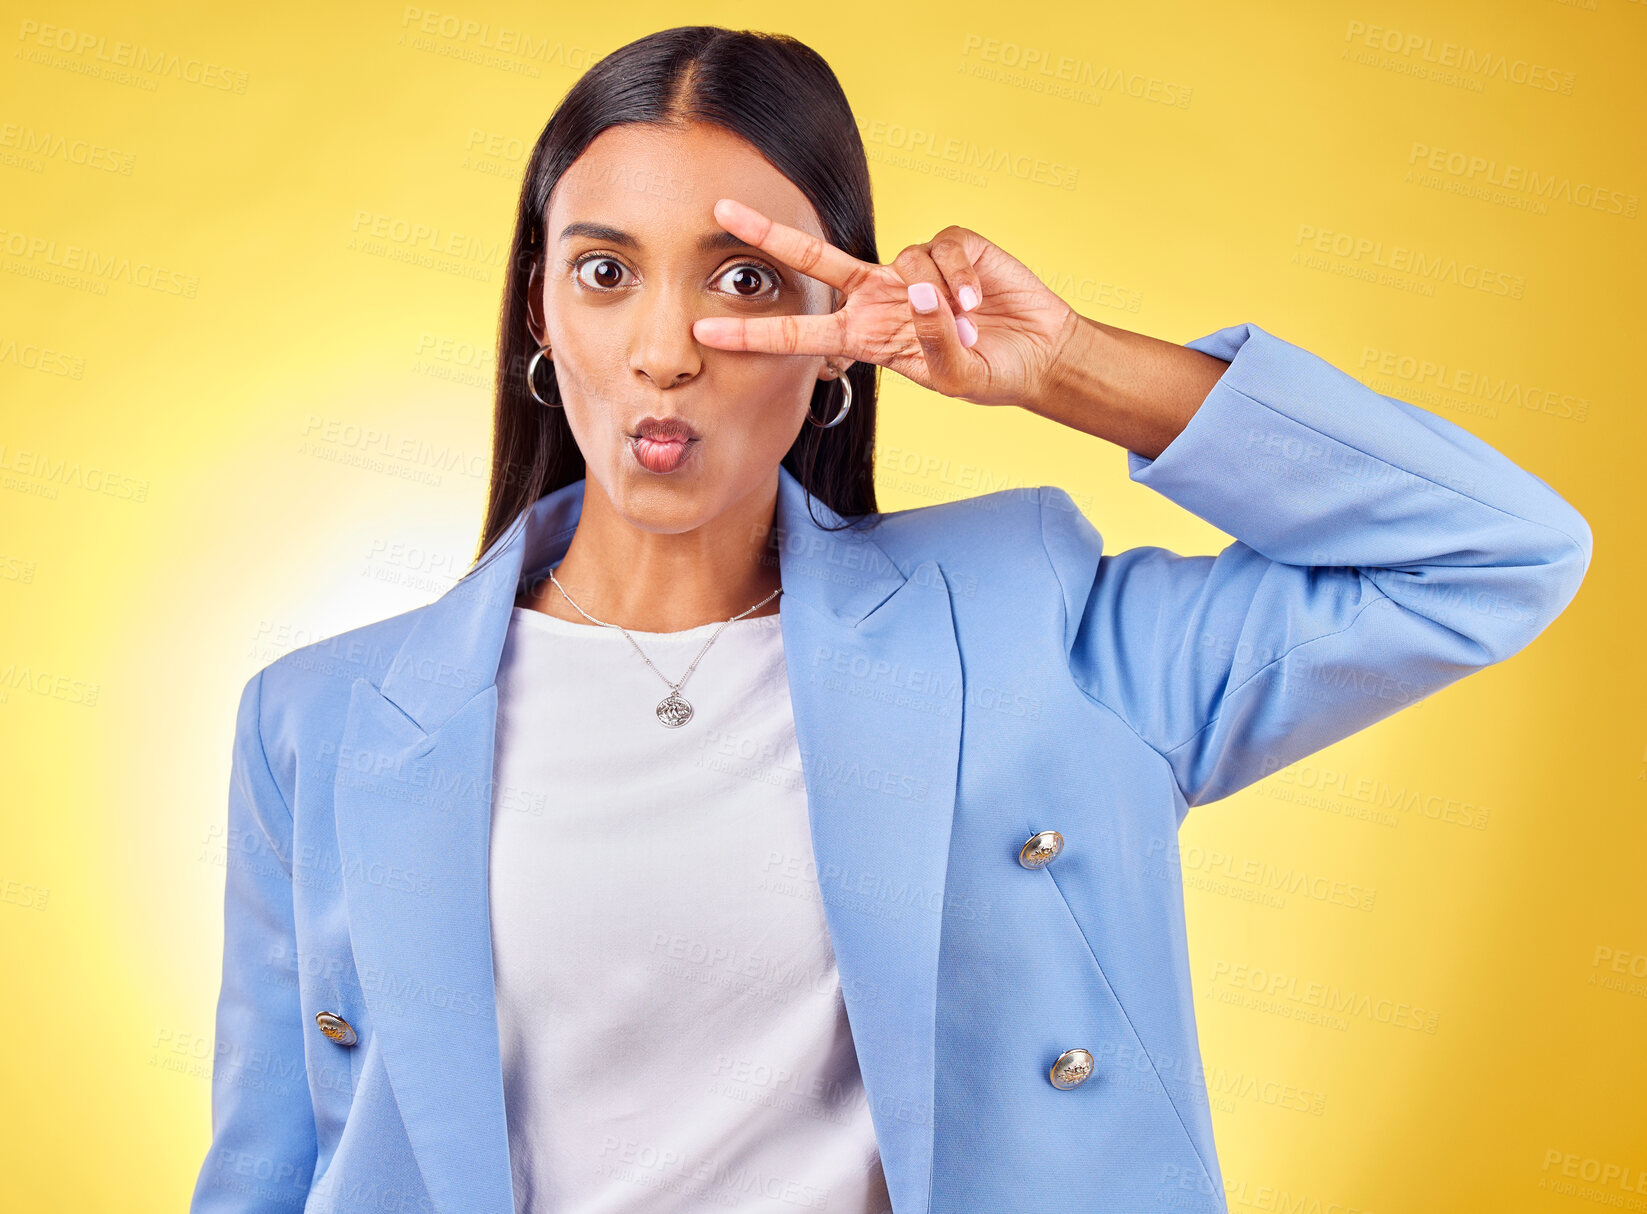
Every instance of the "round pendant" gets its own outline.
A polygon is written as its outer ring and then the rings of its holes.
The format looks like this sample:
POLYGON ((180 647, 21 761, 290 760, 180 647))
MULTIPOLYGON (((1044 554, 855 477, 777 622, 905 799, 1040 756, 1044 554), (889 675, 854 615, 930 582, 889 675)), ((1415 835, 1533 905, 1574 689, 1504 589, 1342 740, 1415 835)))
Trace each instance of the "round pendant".
POLYGON ((656 711, 659 720, 667 727, 680 727, 689 721, 693 714, 693 707, 676 692, 672 693, 658 704, 656 711))

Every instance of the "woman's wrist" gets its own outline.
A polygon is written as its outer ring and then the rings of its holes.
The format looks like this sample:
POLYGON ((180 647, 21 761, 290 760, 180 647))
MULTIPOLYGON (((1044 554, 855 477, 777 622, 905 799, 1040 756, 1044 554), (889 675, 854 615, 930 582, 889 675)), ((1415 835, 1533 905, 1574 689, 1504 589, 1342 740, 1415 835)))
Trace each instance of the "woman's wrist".
POLYGON ((1157 457, 1186 425, 1229 363, 1200 351, 1091 320, 1072 311, 1040 391, 1022 406, 1031 412, 1115 443, 1150 459, 1157 457))

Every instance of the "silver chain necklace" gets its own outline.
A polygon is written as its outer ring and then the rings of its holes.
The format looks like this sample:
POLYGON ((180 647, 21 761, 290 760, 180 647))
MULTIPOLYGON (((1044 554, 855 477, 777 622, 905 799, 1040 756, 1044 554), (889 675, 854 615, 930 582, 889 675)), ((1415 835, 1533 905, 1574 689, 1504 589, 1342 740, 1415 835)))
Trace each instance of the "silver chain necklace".
POLYGON ((570 605, 593 624, 620 630, 646 663, 670 688, 669 694, 657 705, 656 716, 665 727, 676 728, 684 725, 693 717, 693 706, 680 694, 680 690, 707 651, 727 625, 750 614, 782 592, 781 586, 749 609, 723 622, 709 639, 678 682, 671 682, 650 660, 630 633, 620 625, 596 619, 583 610, 562 587, 551 568, 549 572, 550 579, 570 605))

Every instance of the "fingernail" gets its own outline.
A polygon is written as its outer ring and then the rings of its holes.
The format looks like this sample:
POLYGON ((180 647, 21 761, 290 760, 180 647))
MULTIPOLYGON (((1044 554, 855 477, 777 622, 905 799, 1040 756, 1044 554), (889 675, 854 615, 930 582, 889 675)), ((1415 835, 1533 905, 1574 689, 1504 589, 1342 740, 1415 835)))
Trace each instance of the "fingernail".
POLYGON ((958 335, 962 345, 969 348, 975 344, 978 339, 978 332, 973 322, 968 318, 963 316, 956 319, 958 335))
POLYGON ((932 284, 923 282, 910 285, 908 292, 910 302, 915 311, 922 313, 932 312, 937 308, 939 303, 936 289, 932 284))
POLYGON ((979 301, 978 294, 972 286, 966 285, 961 288, 958 294, 959 301, 963 310, 969 311, 976 307, 979 301))

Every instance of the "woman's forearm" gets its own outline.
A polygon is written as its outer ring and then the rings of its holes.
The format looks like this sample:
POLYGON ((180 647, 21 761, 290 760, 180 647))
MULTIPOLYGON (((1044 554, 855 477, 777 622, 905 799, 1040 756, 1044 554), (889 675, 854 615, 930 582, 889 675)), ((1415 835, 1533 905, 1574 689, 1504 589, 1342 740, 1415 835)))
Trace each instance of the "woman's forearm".
POLYGON ((1098 322, 1072 312, 1065 336, 1042 391, 1023 406, 1037 414, 1117 444, 1154 460, 1186 425, 1229 363, 1200 351, 1098 322))

